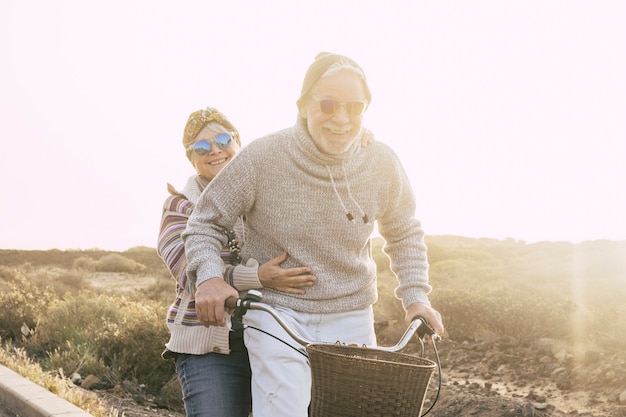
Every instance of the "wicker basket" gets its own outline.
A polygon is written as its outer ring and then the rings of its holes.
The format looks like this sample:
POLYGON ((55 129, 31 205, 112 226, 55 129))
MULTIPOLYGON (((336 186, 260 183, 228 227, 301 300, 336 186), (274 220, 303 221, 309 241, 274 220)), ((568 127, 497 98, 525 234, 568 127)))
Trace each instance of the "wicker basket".
POLYGON ((307 348, 312 375, 312 384, 311 417, 387 417, 391 416, 420 417, 426 391, 437 364, 430 360, 406 354, 378 350, 370 348, 340 345, 311 344, 307 348))

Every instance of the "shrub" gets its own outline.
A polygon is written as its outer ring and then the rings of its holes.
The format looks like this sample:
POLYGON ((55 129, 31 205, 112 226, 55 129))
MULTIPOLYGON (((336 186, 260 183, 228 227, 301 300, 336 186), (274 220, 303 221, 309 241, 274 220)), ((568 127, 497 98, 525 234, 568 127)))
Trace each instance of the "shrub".
POLYGON ((560 301, 548 298, 539 294, 533 294, 507 288, 501 288, 496 290, 486 291, 466 291, 455 289, 441 289, 432 294, 431 300, 443 316, 449 336, 453 339, 462 341, 473 340, 484 330, 491 332, 502 340, 519 345, 531 344, 538 338, 545 337, 562 338, 571 334, 570 321, 571 311, 571 304, 564 300, 560 301))
POLYGON ((47 352, 48 359, 42 363, 46 369, 62 368, 69 373, 81 370, 95 374, 113 384, 118 384, 125 380, 137 380, 145 383, 147 387, 156 390, 168 381, 172 375, 173 370, 169 362, 161 360, 160 354, 168 337, 167 329, 164 323, 165 309, 162 305, 148 300, 133 300, 121 295, 95 295, 90 292, 83 292, 76 296, 55 302, 41 319, 35 336, 29 345, 30 350, 47 352))
POLYGON ((84 376, 89 375, 107 376, 104 379, 110 380, 108 368, 102 359, 98 357, 95 346, 88 343, 84 343, 77 345, 72 340, 67 340, 63 346, 57 347, 47 353, 47 359, 42 362, 46 368, 51 370, 58 369, 63 369, 65 374, 69 376, 75 373, 79 373, 84 376))
POLYGON ((104 256, 96 262, 96 270, 100 272, 126 272, 133 273, 145 271, 145 266, 133 260, 116 253, 112 253, 104 256))
POLYGON ((141 293, 146 298, 157 302, 163 305, 168 305, 174 300, 176 284, 169 274, 165 276, 162 274, 155 276, 156 280, 153 286, 151 286, 141 291, 141 293))
POLYGON ((82 271, 92 272, 96 270, 97 261, 90 257, 82 256, 74 260, 73 265, 73 269, 77 270, 82 271))
POLYGON ((13 281, 15 277, 15 273, 14 269, 3 265, 0 265, 0 282, 8 282, 13 281))
POLYGON ((8 290, 0 292, 0 309, 2 313, 0 316, 0 338, 15 341, 20 341, 23 336, 22 328, 29 331, 35 328, 38 322, 38 317, 47 310, 47 306, 56 298, 49 287, 38 285, 31 280, 26 278, 23 272, 19 270, 15 272, 14 279, 6 284, 8 290))
POLYGON ((454 340, 461 341, 473 341, 481 327, 483 321, 486 320, 487 309, 481 293, 445 288, 438 288, 430 297, 431 302, 442 315, 442 318, 446 328, 447 336, 454 340))
POLYGON ((606 348, 610 352, 618 352, 623 356, 626 343, 626 320, 622 319, 626 316, 626 307, 622 299, 613 303, 608 302, 595 308, 583 319, 579 319, 571 323, 572 329, 579 337, 587 339, 593 338, 598 344, 606 348))
POLYGON ((158 254, 155 248, 151 248, 143 246, 137 246, 129 249, 123 253, 123 255, 141 264, 146 266, 147 270, 151 273, 157 273, 163 270, 167 272, 167 268, 162 260, 158 254))
POLYGON ((101 357, 111 368, 113 373, 124 379, 136 379, 146 384, 147 388, 155 391, 161 388, 172 377, 173 367, 169 361, 163 361, 160 355, 169 336, 164 320, 165 314, 165 308, 157 303, 145 301, 140 303, 136 302, 130 302, 123 307, 124 313, 122 320, 111 328, 116 330, 118 334, 110 333, 111 340, 106 337, 101 344, 101 357))
POLYGON ((114 298, 106 295, 98 295, 88 292, 82 292, 64 300, 56 299, 38 321, 40 325, 30 346, 38 346, 44 351, 51 351, 58 347, 64 346, 68 340, 75 346, 92 346, 96 351, 97 340, 106 329, 105 323, 118 321, 119 311, 114 298))
POLYGON ((64 271, 56 277, 51 283, 53 289, 58 298, 64 298, 67 293, 75 293, 79 291, 91 289, 92 285, 85 275, 77 271, 64 271))

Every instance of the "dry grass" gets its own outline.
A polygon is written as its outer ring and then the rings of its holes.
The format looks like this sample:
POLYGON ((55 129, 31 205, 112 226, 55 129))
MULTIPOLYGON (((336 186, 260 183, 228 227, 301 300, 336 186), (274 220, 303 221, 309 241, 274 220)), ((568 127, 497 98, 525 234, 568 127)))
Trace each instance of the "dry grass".
MULTIPOLYGON (((5 345, 0 351, 0 362, 95 415, 110 417, 114 410, 103 411, 87 396, 59 375, 59 368, 68 376, 77 371, 94 374, 113 386, 130 379, 156 394, 174 375, 173 367, 159 359, 159 353, 167 337, 164 321, 165 311, 173 295, 173 282, 153 248, 135 248, 120 254, 101 251, 0 251, 0 307, 4 312, 0 320, 0 337, 5 345)), ((428 238, 431 282, 435 289, 431 296, 432 303, 443 315, 450 340, 459 343, 475 340, 479 335, 489 334, 510 344, 525 346, 542 337, 562 339, 575 346, 593 340, 596 348, 611 355, 626 344, 626 323, 615 319, 617 313, 624 314, 623 300, 626 296, 626 242, 545 243, 531 245, 511 240, 500 241, 443 236, 428 238)), ((373 254, 378 266, 379 299, 375 307, 380 343, 394 342, 404 329, 402 307, 393 294, 396 280, 381 249, 382 240, 373 241, 373 254)))

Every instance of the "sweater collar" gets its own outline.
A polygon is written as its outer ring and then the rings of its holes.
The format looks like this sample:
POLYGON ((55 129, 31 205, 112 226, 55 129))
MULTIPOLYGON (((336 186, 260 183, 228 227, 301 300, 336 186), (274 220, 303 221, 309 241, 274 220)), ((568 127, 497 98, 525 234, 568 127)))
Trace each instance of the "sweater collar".
POLYGON ((358 210, 359 215, 365 224, 369 223, 369 218, 357 201, 353 198, 345 166, 345 162, 347 162, 357 154, 361 148, 359 139, 355 140, 345 152, 336 155, 326 154, 319 151, 308 131, 306 127, 306 122, 303 118, 299 117, 294 127, 294 135, 296 138, 296 146, 303 155, 309 158, 315 163, 321 164, 326 171, 333 190, 336 197, 345 214, 348 221, 354 221, 355 216, 348 208, 345 202, 350 201, 358 210), (330 167, 340 165, 342 177, 342 181, 345 182, 345 195, 342 197, 330 167))
POLYGON ((294 135, 296 138, 298 148, 306 155, 322 165, 332 165, 341 164, 354 156, 361 148, 359 139, 355 140, 346 151, 340 154, 327 154, 319 151, 307 129, 306 124, 306 120, 299 116, 298 117, 294 128, 294 135))
POLYGON ((199 199, 201 193, 205 189, 209 182, 207 179, 199 175, 193 175, 189 177, 185 186, 182 191, 182 194, 190 201, 195 205, 199 199))

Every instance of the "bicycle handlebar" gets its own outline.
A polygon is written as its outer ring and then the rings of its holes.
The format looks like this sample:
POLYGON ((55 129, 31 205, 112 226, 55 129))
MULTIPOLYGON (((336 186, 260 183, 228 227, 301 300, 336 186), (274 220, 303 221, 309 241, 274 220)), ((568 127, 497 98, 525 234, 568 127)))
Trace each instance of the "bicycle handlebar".
MULTIPOLYGON (((305 346, 314 343, 321 343, 308 340, 298 334, 293 330, 289 326, 282 318, 278 312, 270 305, 260 302, 261 296, 257 290, 253 293, 245 298, 230 298, 225 301, 225 306, 235 310, 233 317, 241 318, 247 310, 257 310, 264 311, 271 315, 284 330, 297 342, 305 346)), ((387 347, 381 346, 376 346, 376 349, 391 352, 396 352, 404 348, 408 343, 413 335, 417 332, 420 338, 427 334, 431 336, 434 340, 441 340, 440 336, 429 327, 426 320, 422 317, 416 317, 410 324, 396 345, 387 347)), ((333 342, 325 342, 329 344, 336 344, 333 342)))
MULTIPOLYGON (((262 294, 258 291, 254 290, 250 290, 245 298, 230 298, 225 301, 225 307, 234 310, 232 317, 233 328, 245 328, 242 319, 248 310, 259 310, 264 311, 271 315, 284 330, 297 342, 306 347, 312 344, 321 344, 334 345, 339 342, 316 342, 310 341, 301 336, 291 329, 276 310, 271 306, 261 302, 262 294)), ((413 335, 418 332, 422 349, 422 357, 424 353, 424 345, 421 338, 427 334, 431 336, 433 350, 437 360, 438 376, 438 388, 437 393, 428 410, 420 416, 423 417, 431 411, 437 402, 442 384, 442 375, 440 362, 436 347, 435 341, 442 339, 434 330, 429 327, 425 318, 421 317, 416 317, 410 324, 398 343, 393 346, 378 346, 372 347, 372 349, 389 352, 396 352, 402 349, 406 346, 413 335)))

